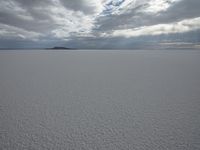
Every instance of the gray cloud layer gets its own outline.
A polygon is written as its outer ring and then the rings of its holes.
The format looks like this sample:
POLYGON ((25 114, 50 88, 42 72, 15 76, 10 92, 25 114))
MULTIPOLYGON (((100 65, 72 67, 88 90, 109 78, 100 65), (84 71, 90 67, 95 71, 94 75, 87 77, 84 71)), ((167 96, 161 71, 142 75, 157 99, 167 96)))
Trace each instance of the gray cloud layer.
POLYGON ((23 43, 28 46, 35 47, 32 45, 37 43, 44 47, 53 45, 69 45, 72 47, 95 48, 95 47, 100 48, 131 47, 136 42, 140 43, 147 40, 151 41, 152 36, 163 38, 163 40, 174 41, 183 41, 193 39, 193 41, 200 41, 198 34, 190 34, 195 31, 198 32, 200 29, 200 0, 41 0, 11 0, 3 1, 0 1, 0 47, 7 47, 12 45, 12 47, 19 46, 17 43, 23 43), (184 39, 178 35, 184 34, 184 39), (6 46, 6 44, 11 42, 13 43, 6 46))

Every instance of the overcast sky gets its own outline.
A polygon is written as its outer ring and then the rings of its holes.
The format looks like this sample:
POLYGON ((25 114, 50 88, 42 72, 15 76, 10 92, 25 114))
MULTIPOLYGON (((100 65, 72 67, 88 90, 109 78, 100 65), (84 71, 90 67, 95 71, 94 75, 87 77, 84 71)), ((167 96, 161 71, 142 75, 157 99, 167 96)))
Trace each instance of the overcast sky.
POLYGON ((0 0, 0 48, 18 47, 16 48, 27 47, 31 48, 38 47, 42 47, 63 46, 77 48, 131 48, 142 43, 167 42, 200 42, 200 0, 0 0))

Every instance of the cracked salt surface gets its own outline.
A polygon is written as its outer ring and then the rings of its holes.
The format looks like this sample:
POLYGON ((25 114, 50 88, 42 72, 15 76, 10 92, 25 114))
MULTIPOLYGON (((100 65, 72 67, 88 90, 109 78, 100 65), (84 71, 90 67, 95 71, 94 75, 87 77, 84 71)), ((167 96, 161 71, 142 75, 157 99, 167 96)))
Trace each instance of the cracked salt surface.
POLYGON ((88 51, 44 51, 0 51, 0 149, 11 150, 42 150, 49 149, 88 150, 161 150, 200 150, 200 119, 199 115, 200 111, 200 51, 88 51))

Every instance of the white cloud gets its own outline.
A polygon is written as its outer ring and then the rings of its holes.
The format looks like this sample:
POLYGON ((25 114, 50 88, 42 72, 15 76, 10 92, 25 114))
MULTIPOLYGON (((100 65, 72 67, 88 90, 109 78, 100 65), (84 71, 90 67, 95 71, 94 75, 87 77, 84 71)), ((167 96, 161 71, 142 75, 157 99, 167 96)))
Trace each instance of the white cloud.
POLYGON ((88 16, 83 13, 79 11, 67 10, 63 5, 62 7, 61 3, 57 3, 57 4, 51 7, 50 6, 49 12, 52 14, 50 15, 53 21, 57 26, 58 28, 53 29, 51 32, 54 37, 62 39, 62 38, 66 38, 72 35, 73 34, 88 34, 91 32, 93 25, 94 20, 92 17, 88 16))
POLYGON ((165 11, 171 6, 175 3, 180 1, 182 0, 150 0, 147 2, 148 6, 144 11, 144 12, 151 13, 155 14, 162 11, 165 11))
MULTIPOLYGON (((137 28, 132 29, 116 30, 112 32, 114 33, 111 34, 106 35, 108 36, 123 36, 128 38, 129 37, 135 37, 139 36, 154 35, 166 34, 179 33, 188 32, 193 30, 197 30, 200 29, 200 17, 197 18, 184 20, 179 22, 167 24, 161 24, 150 26, 145 26, 137 28)), ((105 37, 105 34, 104 35, 105 37)))

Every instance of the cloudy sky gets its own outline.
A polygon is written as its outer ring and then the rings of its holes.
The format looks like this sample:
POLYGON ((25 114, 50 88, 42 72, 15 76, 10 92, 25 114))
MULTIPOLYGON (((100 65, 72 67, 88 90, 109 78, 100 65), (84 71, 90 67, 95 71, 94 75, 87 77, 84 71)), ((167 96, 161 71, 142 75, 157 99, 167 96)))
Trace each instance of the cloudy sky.
POLYGON ((77 48, 133 48, 138 45, 146 43, 173 42, 200 42, 200 0, 0 0, 0 48, 31 48, 44 47, 63 46, 77 48))

